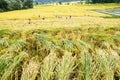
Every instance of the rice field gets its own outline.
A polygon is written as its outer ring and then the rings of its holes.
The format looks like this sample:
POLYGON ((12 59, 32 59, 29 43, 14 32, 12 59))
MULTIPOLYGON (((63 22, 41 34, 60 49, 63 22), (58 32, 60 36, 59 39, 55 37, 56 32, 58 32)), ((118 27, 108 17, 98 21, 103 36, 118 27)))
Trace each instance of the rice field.
POLYGON ((35 7, 35 8, 27 10, 21 10, 8 12, 0 13, 0 80, 119 80, 120 78, 120 18, 113 18, 109 15, 92 12, 92 10, 100 10, 120 7, 120 4, 97 4, 99 5, 93 4, 95 5, 63 5, 59 6, 55 5, 46 6, 44 5, 35 7), (55 15, 59 15, 63 17, 60 19, 56 18, 55 15), (71 15, 72 17, 70 20, 65 18, 71 15), (28 24, 28 21, 29 17, 32 23, 28 24), (40 19, 45 16, 45 20, 40 19), (34 13, 36 17, 32 17, 34 13), (40 17, 38 18, 39 13, 40 13, 40 17), (105 18, 106 16, 111 18, 105 18))

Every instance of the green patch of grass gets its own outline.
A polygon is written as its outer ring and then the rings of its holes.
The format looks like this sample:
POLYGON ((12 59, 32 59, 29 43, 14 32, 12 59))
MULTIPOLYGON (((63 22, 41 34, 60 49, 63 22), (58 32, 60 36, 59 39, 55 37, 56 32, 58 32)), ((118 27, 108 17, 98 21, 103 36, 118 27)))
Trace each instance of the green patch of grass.
POLYGON ((2 29, 4 30, 0 30, 0 36, 4 35, 7 31, 8 33, 8 30, 6 29, 2 29))
POLYGON ((120 18, 120 16, 112 15, 110 16, 105 16, 102 18, 120 18))

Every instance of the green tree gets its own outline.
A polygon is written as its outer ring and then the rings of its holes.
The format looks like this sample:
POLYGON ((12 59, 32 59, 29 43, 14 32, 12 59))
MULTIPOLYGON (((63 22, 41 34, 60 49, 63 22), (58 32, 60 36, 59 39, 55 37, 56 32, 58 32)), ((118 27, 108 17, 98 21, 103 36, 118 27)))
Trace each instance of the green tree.
POLYGON ((33 8, 33 0, 24 0, 23 3, 23 8, 33 8))
POLYGON ((116 3, 114 2, 119 3, 120 1, 120 0, 92 0, 93 3, 116 3))
POLYGON ((0 12, 3 11, 12 10, 16 10, 28 8, 33 8, 33 0, 0 0, 0 12))
POLYGON ((23 5, 22 1, 20 0, 6 0, 6 1, 8 4, 8 10, 15 10, 22 9, 23 5))
POLYGON ((120 0, 117 0, 114 2, 119 3, 120 3, 120 0))
POLYGON ((6 1, 4 0, 0 0, 0 11, 4 11, 8 9, 8 5, 6 1))
POLYGON ((86 0, 86 2, 87 4, 92 2, 92 0, 86 0))
POLYGON ((22 1, 20 0, 16 0, 15 4, 14 5, 14 9, 18 9, 16 10, 21 9, 23 8, 23 6, 22 1))

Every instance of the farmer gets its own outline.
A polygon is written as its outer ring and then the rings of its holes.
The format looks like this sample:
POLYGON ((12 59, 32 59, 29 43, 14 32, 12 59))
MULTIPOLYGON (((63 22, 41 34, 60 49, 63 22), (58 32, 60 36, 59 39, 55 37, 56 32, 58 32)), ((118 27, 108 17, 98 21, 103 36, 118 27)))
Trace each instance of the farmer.
POLYGON ((31 24, 31 19, 28 19, 28 24, 31 24))
POLYGON ((45 20, 45 17, 43 17, 42 20, 45 20))
POLYGON ((62 16, 58 15, 55 16, 57 17, 55 18, 62 19, 62 16))
POLYGON ((69 16, 69 19, 73 18, 71 17, 73 16, 69 16))

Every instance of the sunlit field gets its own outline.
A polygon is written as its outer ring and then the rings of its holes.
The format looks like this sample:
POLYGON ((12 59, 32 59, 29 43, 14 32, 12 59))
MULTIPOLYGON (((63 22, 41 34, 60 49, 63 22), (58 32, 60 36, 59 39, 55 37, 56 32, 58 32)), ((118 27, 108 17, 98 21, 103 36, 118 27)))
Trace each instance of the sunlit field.
POLYGON ((77 4, 75 5, 44 5, 36 6, 32 9, 24 10, 20 10, 0 13, 0 80, 119 80, 120 78, 120 20, 119 16, 117 16, 95 12, 96 11, 106 10, 116 8, 120 8, 120 4, 77 4), (61 16, 59 18, 55 16, 61 16), (29 19, 31 20, 29 24, 29 19))
POLYGON ((22 10, 12 11, 8 12, 0 13, 0 28, 2 29, 6 29, 23 30, 35 29, 42 28, 46 28, 50 27, 50 30, 52 26, 53 28, 66 27, 108 27, 119 26, 120 24, 120 19, 113 19, 115 18, 107 19, 102 17, 111 17, 111 15, 106 14, 98 13, 92 10, 101 10, 113 8, 120 7, 120 5, 118 4, 98 4, 90 5, 92 4, 88 4, 86 5, 47 5, 35 6, 34 9, 22 10), (28 24, 28 19, 31 19, 31 24, 28 24), (56 18, 56 16, 61 16, 62 18, 60 19, 56 18), (72 16, 72 19, 65 19, 70 16, 72 16), (42 19, 44 16, 45 20, 43 21, 42 19))
POLYGON ((96 17, 103 16, 109 16, 107 15, 99 14, 95 12, 90 11, 93 10, 99 10, 113 8, 120 7, 120 4, 97 4, 99 5, 95 4, 95 5, 88 4, 86 5, 47 5, 35 6, 34 9, 22 10, 8 12, 2 13, 0 13, 0 19, 3 20, 10 19, 8 20, 12 19, 10 20, 23 19, 29 19, 27 18, 36 19, 40 19, 38 16, 40 15, 42 17, 51 18, 55 18, 56 15, 67 16, 71 15, 72 16, 76 17, 85 16, 90 16, 94 17, 98 16, 96 17))

